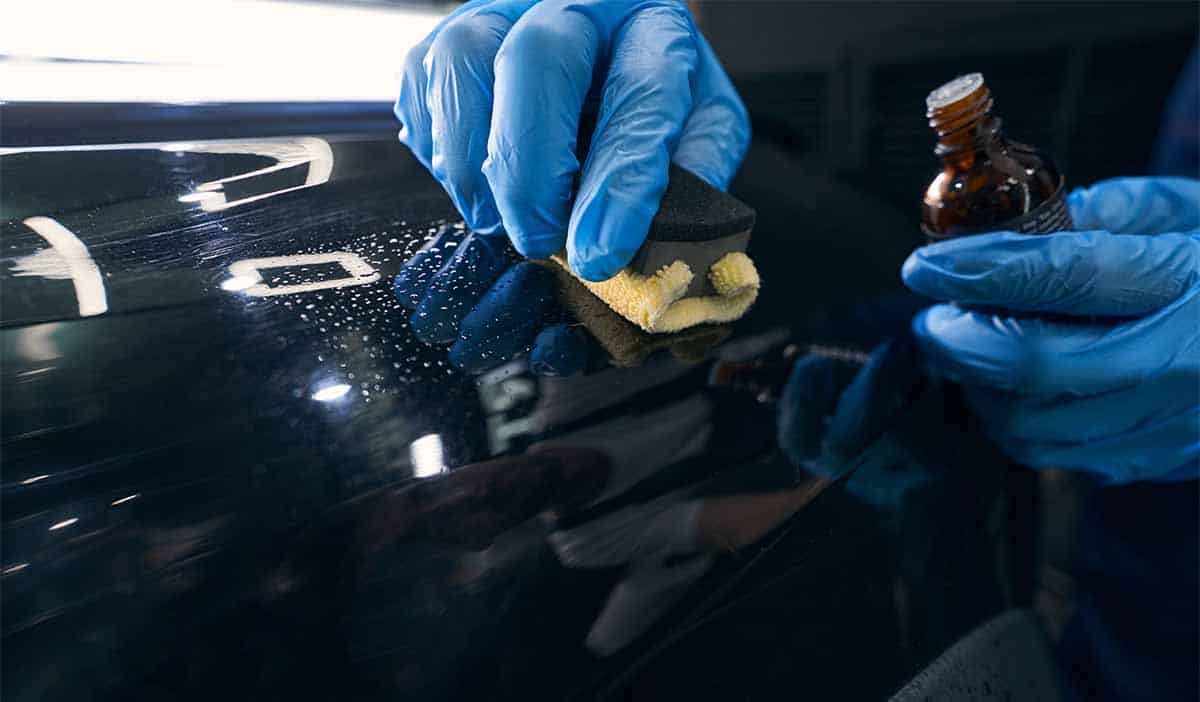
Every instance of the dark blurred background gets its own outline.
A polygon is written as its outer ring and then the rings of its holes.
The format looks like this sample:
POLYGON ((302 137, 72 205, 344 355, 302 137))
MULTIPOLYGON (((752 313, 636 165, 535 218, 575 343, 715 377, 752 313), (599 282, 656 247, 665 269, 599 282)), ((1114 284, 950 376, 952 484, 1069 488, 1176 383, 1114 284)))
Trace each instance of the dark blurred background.
POLYGON ((756 259, 765 281, 799 280, 800 294, 786 297, 764 295, 754 314, 762 318, 795 318, 797 327, 819 335, 837 334, 829 326, 878 331, 885 320, 860 317, 855 305, 900 291, 899 268, 907 254, 920 243, 918 208, 924 189, 940 167, 933 154, 934 134, 926 125, 924 98, 929 91, 958 74, 983 72, 1010 138, 1042 148, 1055 158, 1072 188, 1115 176, 1148 173, 1164 105, 1197 41, 1198 5, 1185 2, 698 2, 701 25, 735 81, 751 113, 755 140, 733 191, 759 210, 756 259), (768 238, 795 243, 777 255, 761 255, 768 238))
POLYGON ((913 209, 918 192, 911 185, 930 176, 932 136, 923 120, 925 94, 941 82, 964 72, 984 72, 1011 137, 1048 149, 1076 185, 1118 175, 1145 172, 1164 102, 1197 39, 1198 5, 1186 2, 701 2, 702 25, 753 113, 757 136, 777 143, 816 169, 829 170, 876 192, 900 208, 913 209))

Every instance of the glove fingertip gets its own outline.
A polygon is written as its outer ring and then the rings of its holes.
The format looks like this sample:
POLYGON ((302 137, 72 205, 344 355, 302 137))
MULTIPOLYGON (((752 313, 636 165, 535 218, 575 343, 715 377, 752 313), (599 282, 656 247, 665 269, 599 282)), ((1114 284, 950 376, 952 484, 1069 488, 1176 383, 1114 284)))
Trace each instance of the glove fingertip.
POLYGON ((924 294, 921 289, 923 282, 924 268, 921 256, 921 249, 917 249, 908 256, 902 265, 901 270, 901 278, 903 283, 911 290, 920 294, 924 294))
POLYGON ((629 264, 646 238, 656 206, 625 206, 604 196, 594 196, 577 204, 577 211, 573 214, 571 232, 567 243, 570 266, 577 275, 587 281, 600 282, 610 279, 629 264))
POLYGON ((531 233, 515 233, 509 230, 509 236, 514 248, 521 256, 531 259, 544 259, 560 252, 563 248, 565 237, 555 232, 531 233))
POLYGON ((602 282, 610 279, 616 275, 626 266, 628 261, 632 259, 633 255, 617 251, 611 251, 604 255, 590 258, 577 256, 571 258, 570 263, 572 271, 585 280, 592 282, 602 282))

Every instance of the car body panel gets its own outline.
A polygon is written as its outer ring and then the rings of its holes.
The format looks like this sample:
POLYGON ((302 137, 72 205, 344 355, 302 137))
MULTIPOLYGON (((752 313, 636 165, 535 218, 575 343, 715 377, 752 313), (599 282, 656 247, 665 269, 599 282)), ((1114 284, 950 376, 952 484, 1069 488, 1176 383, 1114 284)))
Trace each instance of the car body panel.
MULTIPOLYGON (((0 153, 4 216, 0 229, 0 305, 4 695, 5 699, 267 697, 348 698, 421 694, 438 699, 589 697, 731 684, 766 695, 773 685, 804 679, 809 691, 880 692, 897 685, 905 668, 892 593, 899 555, 913 544, 889 536, 886 519, 828 482, 799 474, 773 450, 773 409, 748 393, 709 387, 712 361, 754 358, 780 346, 787 319, 749 321, 700 365, 658 355, 644 366, 564 379, 534 379, 519 361, 477 378, 455 370, 443 350, 418 342, 391 291, 390 278, 428 236, 457 219, 450 201, 389 132, 357 133, 57 147, 10 147, 0 153), (644 505, 703 496, 782 493, 801 496, 780 527, 768 522, 751 546, 706 557, 633 627, 638 631, 598 654, 592 629, 618 589, 672 572, 673 562, 572 568, 550 545, 548 533, 618 518, 644 505), (644 442, 645 474, 599 496, 609 477, 596 442, 644 442), (532 443, 565 437, 588 449, 564 465, 522 452, 532 443), (852 655, 877 660, 859 681, 838 680, 826 661, 852 655), (785 673, 776 659, 786 651, 810 661, 785 673), (733 653, 719 642, 730 637, 760 642, 733 653), (689 661, 706 661, 707 675, 691 671, 689 661)), ((928 639, 929 648, 999 608, 998 584, 981 558, 954 561, 954 580, 977 587, 928 639)), ((983 501, 994 483, 935 493, 960 507, 962 489, 983 501)), ((952 519, 973 521, 972 513, 955 508, 952 519)))

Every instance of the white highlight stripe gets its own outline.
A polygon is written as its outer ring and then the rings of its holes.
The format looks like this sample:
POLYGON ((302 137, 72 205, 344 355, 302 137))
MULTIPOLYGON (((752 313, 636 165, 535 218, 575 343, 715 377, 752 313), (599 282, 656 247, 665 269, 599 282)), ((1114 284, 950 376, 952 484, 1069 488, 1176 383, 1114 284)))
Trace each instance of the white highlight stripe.
POLYGON ((233 277, 221 284, 225 290, 240 291, 252 297, 263 297, 293 294, 311 291, 369 284, 379 280, 380 274, 363 259, 351 252, 332 252, 323 254, 297 255, 239 260, 229 265, 228 269, 233 277), (337 262, 349 276, 344 278, 272 287, 262 281, 261 269, 319 265, 337 262))
POLYGON ((444 448, 442 439, 439 434, 429 434, 418 438, 409 445, 410 456, 413 467, 413 476, 419 478, 427 478, 446 472, 446 466, 444 460, 444 448))
POLYGON ((81 521, 76 516, 56 523, 50 526, 48 530, 52 531, 59 530, 73 525, 81 521))
POLYGON ((38 216, 25 219, 23 223, 44 239, 62 258, 71 276, 73 282, 81 316, 92 316, 102 314, 108 310, 106 292, 101 272, 93 261, 87 248, 77 236, 57 221, 49 217, 38 216))

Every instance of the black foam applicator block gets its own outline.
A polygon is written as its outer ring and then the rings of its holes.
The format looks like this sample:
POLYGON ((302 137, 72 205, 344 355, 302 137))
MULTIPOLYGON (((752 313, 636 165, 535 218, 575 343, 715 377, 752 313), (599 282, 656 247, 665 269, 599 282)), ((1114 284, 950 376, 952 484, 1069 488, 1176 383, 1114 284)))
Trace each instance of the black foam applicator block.
MULTIPOLYGON (((694 296, 714 293, 707 276, 710 266, 731 251, 745 251, 757 216, 753 209, 736 198, 712 186, 690 171, 672 163, 669 167, 667 187, 651 224, 645 241, 630 263, 631 270, 644 275, 652 275, 664 266, 680 259, 689 266, 694 276, 686 295, 694 296)), ((585 161, 594 135, 599 107, 599 95, 589 93, 581 115, 576 151, 581 163, 585 161)))
POLYGON ((668 184, 652 222, 646 240, 630 264, 631 269, 643 275, 652 275, 664 266, 680 259, 690 267, 694 277, 688 291, 688 296, 712 294, 707 276, 710 266, 730 252, 746 250, 756 216, 755 210, 736 198, 719 190, 684 168, 671 163, 668 184))

